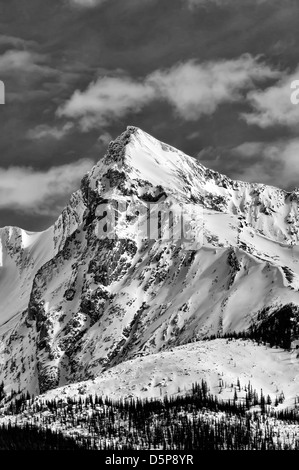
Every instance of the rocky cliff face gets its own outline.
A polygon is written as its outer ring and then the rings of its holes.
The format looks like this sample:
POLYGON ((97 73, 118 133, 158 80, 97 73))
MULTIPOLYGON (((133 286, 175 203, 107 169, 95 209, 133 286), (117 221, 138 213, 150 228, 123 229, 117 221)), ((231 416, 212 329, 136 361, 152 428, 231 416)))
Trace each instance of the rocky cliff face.
MULTIPOLYGON (((194 159, 146 134, 139 129, 130 127, 110 145, 104 158, 82 179, 81 188, 73 195, 69 204, 53 227, 40 234, 31 234, 16 228, 1 228, 0 299, 1 308, 0 319, 0 380, 4 380, 6 387, 38 393, 62 385, 94 377, 113 366, 133 357, 153 353, 217 334, 247 329, 260 318, 260 313, 266 306, 268 316, 283 304, 299 305, 298 226, 298 192, 288 193, 276 188, 232 180, 204 167, 194 159), (159 218, 158 237, 140 237, 140 212, 146 215, 160 202, 172 211, 173 223, 179 221, 184 208, 201 216, 193 220, 202 230, 198 243, 182 242, 182 237, 161 239, 167 228, 159 218), (111 218, 119 224, 115 234, 110 223, 111 218)), ((188 236, 189 220, 184 234, 188 236)))

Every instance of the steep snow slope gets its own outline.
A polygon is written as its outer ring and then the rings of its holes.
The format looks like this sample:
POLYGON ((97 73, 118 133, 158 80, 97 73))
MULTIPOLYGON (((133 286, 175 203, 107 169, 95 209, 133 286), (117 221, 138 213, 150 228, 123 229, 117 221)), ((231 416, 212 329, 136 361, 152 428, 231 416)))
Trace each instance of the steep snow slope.
MULTIPOLYGON (((11 249, 4 236, 3 265, 0 281, 3 331, 0 346, 0 380, 4 380, 6 387, 25 389, 36 393, 69 383, 94 377, 106 370, 142 354, 158 353, 211 335, 244 330, 261 321, 261 309, 269 307, 266 315, 274 314, 282 305, 293 304, 294 316, 299 305, 298 228, 298 192, 289 193, 272 187, 235 181, 205 168, 194 159, 135 128, 130 128, 109 145, 106 155, 83 179, 81 187, 54 226, 42 234, 26 235, 18 229, 3 229, 22 235, 11 239, 11 249), (192 223, 197 223, 198 243, 189 243, 176 237, 172 240, 140 237, 140 220, 144 222, 149 204, 161 201, 172 210, 175 227, 186 207, 194 219, 185 230, 186 238, 191 232, 192 223), (116 203, 123 203, 117 207, 118 232, 116 238, 100 237, 99 227, 106 222, 104 208, 114 214, 116 203), (143 220, 135 213, 136 206, 143 214, 143 220), (6 294, 8 284, 11 291, 10 300, 6 294), (125 204, 130 204, 127 212, 125 204)), ((108 235, 112 237, 113 232, 108 222, 108 235)), ((168 232, 162 223, 161 234, 168 232)))
POLYGON ((82 206, 85 209, 79 194, 73 194, 69 205, 64 211, 54 226, 43 232, 39 233, 29 232, 16 227, 8 227, 0 228, 0 302, 1 306, 0 319, 0 332, 4 332, 8 328, 12 328, 19 316, 28 306, 32 284, 34 277, 37 272, 44 264, 55 256, 69 235, 75 230, 82 219, 82 206))
POLYGON ((2 332, 7 327, 11 328, 17 320, 17 316, 27 308, 32 284, 32 279, 39 268, 53 255, 53 251, 52 247, 53 241, 52 228, 42 233, 30 233, 15 227, 7 227, 0 230, 0 287, 1 309, 0 319, 2 332))

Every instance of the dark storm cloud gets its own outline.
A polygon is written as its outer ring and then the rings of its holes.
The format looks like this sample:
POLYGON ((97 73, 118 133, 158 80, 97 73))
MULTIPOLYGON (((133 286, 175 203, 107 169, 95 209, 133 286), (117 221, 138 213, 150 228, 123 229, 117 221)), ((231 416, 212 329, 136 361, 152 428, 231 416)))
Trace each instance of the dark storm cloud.
MULTIPOLYGON (((24 202, 30 198, 29 181, 34 178, 46 181, 59 171, 63 174, 84 157, 91 164, 102 156, 110 139, 116 137, 129 124, 135 125, 192 155, 206 155, 207 164, 231 175, 249 179, 258 174, 266 182, 275 184, 278 175, 272 169, 297 165, 294 155, 298 135, 296 127, 298 110, 286 103, 286 88, 291 78, 297 76, 299 39, 298 25, 299 4, 291 0, 276 1, 184 0, 53 0, 49 2, 38 0, 0 0, 0 78, 6 82, 6 105, 0 107, 1 130, 0 139, 0 186, 9 179, 11 199, 3 199, 0 211, 0 224, 18 224, 28 229, 46 228, 55 218, 53 211, 45 202, 55 190, 55 184, 46 185, 47 195, 41 192, 41 205, 37 193, 28 206, 16 207, 17 200, 21 195, 11 189, 18 180, 23 180, 24 202), (242 57, 250 57, 251 65, 247 70, 245 60, 240 80, 227 69, 228 64, 239 64, 242 57), (255 152, 245 158, 244 148, 252 143, 255 152), (256 63, 260 64, 261 79, 252 76, 256 63), (276 142, 277 152, 269 152, 270 142, 276 142), (217 149, 218 158, 214 158, 209 148, 217 149), (204 75, 212 78, 208 86, 204 75), (276 98, 276 107, 272 100, 272 95, 276 98)), ((60 190, 59 203, 53 205, 58 210, 78 183, 80 165, 76 165, 76 175, 60 190)), ((290 174, 285 169, 283 185, 293 184, 290 174)))

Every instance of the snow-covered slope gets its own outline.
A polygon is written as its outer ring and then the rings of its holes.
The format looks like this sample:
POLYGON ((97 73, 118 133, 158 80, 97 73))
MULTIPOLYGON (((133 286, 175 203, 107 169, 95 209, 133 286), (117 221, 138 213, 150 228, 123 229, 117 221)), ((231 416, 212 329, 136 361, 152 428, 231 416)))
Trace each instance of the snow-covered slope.
POLYGON ((1 304, 0 323, 0 332, 3 332, 14 325, 20 315, 28 306, 33 279, 38 270, 48 261, 56 255, 65 242, 67 238, 78 226, 82 220, 82 208, 86 209, 78 192, 71 197, 70 203, 60 216, 55 225, 43 232, 39 233, 29 232, 16 227, 8 227, 0 228, 0 299, 1 304))
POLYGON ((291 310, 295 316, 299 305, 298 226, 298 192, 289 193, 273 187, 234 181, 202 166, 198 161, 155 139, 139 129, 130 127, 109 146, 106 154, 83 179, 80 190, 75 193, 55 225, 42 234, 29 234, 19 229, 6 228, 1 231, 0 310, 0 380, 4 380, 6 387, 38 393, 60 386, 98 376, 104 371, 133 358, 168 350, 209 336, 246 330, 273 314, 282 306, 292 304, 291 310), (170 207, 176 222, 186 206, 191 214, 199 214, 195 222, 203 227, 203 235, 198 244, 183 242, 177 235, 173 240, 140 238, 140 219, 134 211, 126 210, 125 203, 142 211, 160 201, 170 207), (109 237, 98 236, 105 217, 103 208, 113 211, 117 202, 118 210, 119 229, 115 238, 111 238, 112 232, 108 227, 109 237), (261 312, 266 306, 268 311, 263 316, 261 312))
POLYGON ((133 359, 119 364, 103 373, 98 377, 51 390, 42 395, 41 399, 61 398, 93 395, 108 396, 112 399, 127 398, 160 398, 166 395, 171 396, 181 395, 191 390, 194 383, 207 382, 210 392, 221 400, 229 399, 233 400, 235 389, 238 389, 238 399, 244 398, 246 389, 250 381, 252 388, 258 392, 262 389, 265 396, 269 395, 273 403, 282 393, 285 399, 279 408, 292 407, 298 394, 297 380, 298 376, 298 359, 295 351, 285 351, 281 349, 270 348, 247 340, 234 340, 216 339, 211 341, 202 341, 177 347, 170 350, 133 359))

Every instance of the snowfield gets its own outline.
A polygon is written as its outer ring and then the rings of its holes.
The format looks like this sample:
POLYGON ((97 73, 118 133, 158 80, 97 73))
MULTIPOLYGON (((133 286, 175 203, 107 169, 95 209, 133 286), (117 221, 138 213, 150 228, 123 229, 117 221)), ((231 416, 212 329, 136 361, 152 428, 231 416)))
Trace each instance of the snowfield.
POLYGON ((299 396, 298 380, 299 376, 299 361, 296 350, 290 352, 257 344, 249 340, 221 339, 202 341, 174 348, 170 351, 148 355, 124 362, 102 373, 99 377, 50 390, 45 394, 39 395, 42 400, 93 395, 97 394, 115 399, 124 398, 158 398, 166 396, 182 394, 191 390, 193 384, 197 382, 206 381, 213 395, 217 395, 219 399, 233 399, 235 387, 237 387, 239 401, 245 395, 244 388, 250 382, 253 388, 259 393, 263 390, 264 395, 270 395, 272 401, 283 392, 285 399, 284 403, 279 405, 279 409, 293 407, 295 398, 299 396), (237 385, 238 378, 241 386, 240 393, 237 385))

